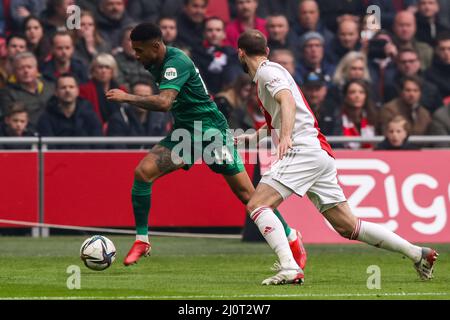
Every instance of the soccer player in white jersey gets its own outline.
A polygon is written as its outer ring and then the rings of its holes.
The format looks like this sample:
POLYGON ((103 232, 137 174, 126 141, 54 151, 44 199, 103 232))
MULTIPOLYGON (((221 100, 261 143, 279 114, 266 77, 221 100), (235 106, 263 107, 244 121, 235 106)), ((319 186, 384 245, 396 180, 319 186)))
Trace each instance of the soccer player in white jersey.
MULTIPOLYGON (((272 130, 272 138, 277 148, 278 159, 264 175, 247 205, 248 211, 269 244, 279 257, 278 274, 264 280, 262 284, 271 285, 290 283, 299 283, 298 279, 303 277, 303 271, 297 268, 289 257, 290 250, 286 243, 282 241, 284 235, 282 227, 271 224, 268 218, 273 215, 273 210, 284 200, 294 193, 300 196, 307 195, 320 212, 340 235, 351 240, 358 240, 374 246, 403 254, 411 259, 421 279, 427 280, 432 278, 433 267, 438 255, 434 249, 415 246, 382 226, 356 218, 351 211, 342 190, 337 181, 334 156, 330 146, 320 131, 315 118, 295 81, 286 69, 276 63, 271 62, 267 59, 269 51, 266 39, 262 33, 256 30, 249 30, 241 34, 238 43, 238 56, 243 67, 256 84, 258 98, 266 114, 267 124, 272 130)), ((252 137, 258 139, 260 131, 252 137)))

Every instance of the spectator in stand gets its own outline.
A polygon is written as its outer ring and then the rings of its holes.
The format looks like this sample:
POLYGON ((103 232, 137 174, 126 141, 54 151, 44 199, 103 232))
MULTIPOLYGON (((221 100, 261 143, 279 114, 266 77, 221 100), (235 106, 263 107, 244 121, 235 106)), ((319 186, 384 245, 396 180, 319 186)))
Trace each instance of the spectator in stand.
POLYGON ((41 70, 44 77, 49 81, 56 82, 59 76, 66 73, 71 73, 75 75, 78 83, 84 83, 88 81, 88 76, 86 71, 87 67, 79 60, 74 57, 74 43, 70 33, 66 31, 61 31, 54 34, 51 40, 51 47, 52 58, 42 65, 41 70))
MULTIPOLYGON (((376 132, 377 118, 377 112, 369 96, 369 87, 364 80, 356 79, 355 80, 351 80, 344 86, 344 100, 341 108, 342 112, 341 117, 334 135, 340 135, 352 137, 359 136, 369 138, 374 137, 376 132)), ((347 148, 353 149, 366 148, 371 148, 374 146, 369 143, 363 143, 352 142, 343 144, 347 148)))
MULTIPOLYGON (((61 137, 85 137, 102 136, 102 131, 101 125, 96 115, 93 111, 92 106, 88 101, 79 98, 79 87, 76 79, 73 75, 65 74, 59 77, 56 83, 56 87, 55 96, 51 98, 44 113, 40 117, 37 128, 40 135, 50 137, 54 136, 61 137)), ((80 148, 79 146, 63 145, 54 148, 63 149, 69 149, 80 148)), ((81 148, 89 148, 89 146, 82 145, 81 148)))
POLYGON ((433 135, 450 135, 450 103, 440 108, 433 114, 432 121, 429 127, 428 134, 433 135))
POLYGON ((214 17, 206 19, 205 26, 204 40, 202 47, 193 48, 192 54, 192 58, 199 70, 201 75, 205 82, 207 87, 211 94, 215 95, 221 90, 232 83, 242 72, 242 67, 237 57, 237 53, 235 49, 229 46, 224 46, 223 44, 226 37, 225 30, 225 23, 220 18, 214 17))
POLYGON ((338 64, 341 59, 350 51, 359 51, 361 48, 360 36, 360 32, 358 23, 353 20, 353 19, 342 19, 338 24, 337 36, 331 41, 326 49, 326 58, 329 62, 334 64, 338 64))
POLYGON ((177 22, 176 18, 169 16, 162 16, 158 21, 158 25, 160 28, 162 34, 162 38, 165 44, 170 46, 179 47, 179 44, 177 40, 178 31, 177 26, 177 22))
POLYGON ((206 17, 206 11, 208 3, 208 0, 184 0, 184 5, 182 11, 177 18, 177 24, 178 30, 177 41, 181 42, 184 45, 188 46, 191 50, 202 45, 204 30, 204 24, 206 17))
POLYGON ((48 37, 44 36, 44 26, 42 21, 34 16, 28 16, 24 21, 23 27, 25 36, 27 40, 28 46, 28 50, 32 52, 37 57, 39 66, 42 66, 50 57, 51 45, 48 37))
POLYGON ((180 12, 182 8, 183 0, 128 0, 127 10, 130 16, 136 23, 147 22, 152 22, 156 23, 159 17, 164 16, 176 16, 180 12))
POLYGON ((337 25, 342 17, 350 17, 356 21, 359 22, 360 17, 364 16, 366 13, 366 9, 365 0, 347 0, 343 1, 329 0, 317 0, 318 6, 320 9, 321 14, 321 18, 325 26, 330 30, 337 30, 337 25))
POLYGON ((232 47, 237 48, 237 44, 240 34, 249 29, 256 29, 263 33, 268 38, 268 33, 266 27, 266 20, 257 16, 256 13, 258 6, 258 0, 236 0, 237 17, 227 25, 226 30, 227 39, 229 43, 232 47))
POLYGON ((387 124, 391 119, 398 115, 401 115, 407 119, 411 126, 411 135, 421 135, 425 134, 431 121, 430 113, 428 112, 426 108, 420 105, 422 83, 420 78, 416 76, 405 76, 401 83, 401 93, 399 97, 384 105, 380 112, 380 121, 379 126, 381 128, 387 124))
POLYGON ((0 117, 11 104, 19 101, 25 104, 29 113, 31 126, 35 126, 39 117, 43 112, 48 101, 54 92, 54 85, 51 83, 39 78, 38 66, 36 57, 31 52, 23 52, 15 55, 13 62, 13 70, 15 78, 15 83, 10 83, 0 91, 0 117))
POLYGON ((297 20, 293 27, 293 30, 296 34, 299 39, 306 33, 313 31, 320 33, 324 39, 324 44, 329 45, 334 37, 333 33, 328 30, 325 26, 320 20, 320 13, 318 3, 314 0, 304 0, 299 3, 298 12, 298 22, 297 20))
POLYGON ((94 15, 88 11, 81 11, 80 20, 80 29, 76 30, 75 37, 75 57, 82 61, 85 66, 89 66, 93 59, 97 54, 111 51, 111 47, 100 34, 97 28, 94 15))
POLYGON ((406 119, 403 116, 399 115, 393 118, 389 121, 384 129, 385 140, 377 145, 376 150, 418 150, 419 148, 415 145, 407 141, 411 130, 410 125, 406 119))
POLYGON ((297 18, 298 7, 300 0, 284 0, 280 1, 266 0, 259 0, 259 3, 257 13, 260 17, 266 18, 268 16, 273 14, 277 14, 282 15, 286 17, 290 25, 296 24, 297 18))
POLYGON ((134 50, 132 47, 130 36, 131 30, 135 27, 131 26, 124 29, 122 37, 122 52, 115 55, 115 57, 119 71, 117 82, 128 90, 129 90, 132 84, 139 81, 152 81, 152 77, 151 75, 136 58, 134 50))
POLYGON ((385 101, 387 102, 392 100, 399 96, 401 91, 398 84, 401 83, 402 77, 409 76, 418 76, 422 78, 422 94, 421 97, 420 104, 426 107, 430 114, 433 114, 436 109, 442 106, 442 97, 439 90, 436 85, 422 77, 421 64, 418 53, 412 49, 404 49, 399 51, 396 61, 397 71, 396 75, 394 79, 394 85, 385 87, 385 101))
POLYGON ((10 5, 11 18, 12 22, 12 28, 18 32, 22 27, 25 19, 31 16, 39 17, 45 9, 47 4, 47 0, 11 0, 10 5))
POLYGON ((374 97, 377 107, 381 106, 385 100, 384 96, 385 96, 384 90, 386 86, 392 86, 393 84, 396 71, 394 60, 397 56, 398 50, 392 40, 391 36, 386 31, 381 30, 369 41, 368 52, 368 65, 372 82, 372 89, 374 93, 374 97))
POLYGON ((433 49, 426 43, 415 40, 416 28, 416 20, 414 14, 408 11, 400 11, 395 17, 393 28, 394 34, 394 41, 398 49, 402 49, 407 48, 413 49, 418 52, 421 63, 422 69, 423 70, 427 69, 431 64, 433 56, 433 49))
POLYGON ((437 45, 435 50, 435 54, 432 65, 426 72, 426 78, 437 86, 444 100, 450 99, 450 36, 450 32, 443 32, 437 39, 437 45))
MULTIPOLYGON (((333 84, 330 93, 335 101, 336 101, 340 104, 342 100, 343 96, 343 89, 346 84, 351 80, 359 79, 366 81, 367 84, 371 83, 371 79, 370 74, 367 63, 367 57, 361 52, 353 51, 346 54, 340 61, 336 68, 336 70, 332 79, 333 84)), ((370 97, 373 97, 373 93, 370 89, 370 97)))
MULTIPOLYGON (((35 132, 29 125, 29 117, 27 109, 25 105, 21 102, 15 102, 10 106, 6 112, 4 120, 0 124, 0 137, 29 137, 36 136, 35 132)), ((6 144, 4 145, 0 145, 0 149, 27 149, 31 148, 23 145, 14 145, 6 144)))
POLYGON ((332 135, 336 130, 336 125, 339 123, 340 111, 339 105, 331 99, 327 97, 327 92, 328 90, 326 82, 323 75, 315 72, 311 72, 305 76, 303 83, 302 89, 306 99, 318 122, 320 130, 324 135, 332 135))
POLYGON ((44 33, 47 37, 51 38, 56 32, 62 32, 67 30, 68 7, 75 4, 75 0, 48 0, 46 8, 42 13, 41 18, 44 23, 44 33))
POLYGON ((220 110, 225 116, 231 129, 241 129, 246 130, 253 127, 253 121, 247 109, 249 98, 252 93, 251 89, 252 82, 247 74, 241 74, 232 85, 217 94, 214 100, 220 110))
POLYGON ((320 33, 311 31, 306 33, 301 37, 300 42, 301 57, 296 67, 296 75, 295 79, 301 86, 303 79, 303 77, 310 72, 314 72, 323 74, 328 86, 330 86, 332 77, 335 71, 335 66, 327 62, 324 58, 324 48, 325 42, 323 37, 320 33))
POLYGON ((8 61, 8 54, 6 44, 6 39, 0 36, 0 89, 4 87, 7 83, 8 79, 8 74, 5 67, 8 61))
POLYGON ((27 41, 24 35, 16 34, 12 34, 7 37, 6 44, 7 59, 5 59, 3 68, 7 75, 7 82, 14 82, 16 81, 13 74, 14 72, 13 61, 17 54, 27 51, 27 41))
POLYGON ((119 111, 120 107, 119 103, 108 101, 105 96, 105 93, 111 89, 118 88, 126 91, 126 88, 119 85, 117 81, 119 70, 116 61, 112 55, 104 53, 101 53, 93 59, 90 68, 90 74, 91 80, 84 84, 80 85, 80 97, 86 99, 92 104, 93 108, 104 128, 106 130, 108 121, 112 114, 119 111))
POLYGON ((295 75, 295 57, 293 51, 288 49, 274 49, 276 50, 271 50, 270 53, 269 59, 270 61, 278 63, 284 67, 291 75, 293 78, 295 75))
MULTIPOLYGON (((372 5, 376 5, 380 8, 381 16, 381 20, 380 22, 384 29, 389 30, 393 29, 392 28, 395 17, 399 9, 399 7, 394 4, 394 1, 378 0, 367 0, 366 2, 368 7, 372 5)), ((407 9, 407 6, 406 1, 400 0, 405 3, 402 4, 402 9, 407 9)), ((411 12, 414 14, 413 10, 409 9, 407 10, 411 12)))
MULTIPOLYGON (((126 104, 122 104, 119 111, 113 114, 109 120, 107 134, 109 136, 118 136, 122 137, 129 136, 156 136, 158 137, 163 136, 169 133, 172 127, 172 119, 170 113, 153 112, 149 112, 145 109, 132 107, 126 104)), ((132 94, 143 96, 153 95, 155 91, 153 87, 147 82, 137 82, 132 85, 131 90, 132 94)), ((127 145, 115 145, 114 149, 126 149, 127 145)), ((127 146, 130 148, 148 148, 145 146, 140 145, 138 146, 127 146)))
POLYGON ((289 23, 287 19, 284 15, 280 14, 272 14, 267 17, 267 22, 266 26, 268 33, 268 46, 271 50, 282 49, 287 49, 297 51, 299 46, 298 40, 294 33, 290 30, 289 23))
POLYGON ((125 10, 125 4, 124 0, 100 0, 97 8, 96 15, 96 19, 98 29, 103 39, 107 41, 113 50, 117 49, 121 44, 121 40, 122 30, 126 27, 134 23, 134 21, 130 18, 125 10))
POLYGON ((438 17, 440 9, 438 0, 418 0, 418 10, 416 14, 417 22, 417 32, 416 36, 417 40, 422 41, 428 44, 433 47, 436 45, 436 37, 442 32, 447 30, 440 22, 438 17))
POLYGON ((156 23, 161 13, 162 5, 167 1, 161 0, 128 0, 127 10, 129 15, 136 23, 147 22, 151 22, 156 23))

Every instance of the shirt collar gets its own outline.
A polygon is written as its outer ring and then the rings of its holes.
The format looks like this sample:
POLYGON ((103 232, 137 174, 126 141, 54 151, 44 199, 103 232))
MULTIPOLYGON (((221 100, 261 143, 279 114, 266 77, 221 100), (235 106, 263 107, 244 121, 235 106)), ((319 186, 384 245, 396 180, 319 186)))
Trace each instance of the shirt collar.
POLYGON ((259 70, 264 63, 269 62, 269 60, 267 59, 265 60, 264 60, 259 64, 254 77, 253 80, 254 83, 258 82, 257 81, 257 75, 259 71, 259 70))

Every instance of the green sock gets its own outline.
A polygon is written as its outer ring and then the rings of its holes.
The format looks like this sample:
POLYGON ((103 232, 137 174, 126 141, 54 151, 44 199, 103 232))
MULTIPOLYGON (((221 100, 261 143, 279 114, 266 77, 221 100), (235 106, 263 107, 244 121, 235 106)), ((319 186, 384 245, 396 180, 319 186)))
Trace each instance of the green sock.
POLYGON ((135 219, 136 231, 137 235, 148 235, 148 220, 151 203, 151 191, 152 183, 134 180, 132 191, 132 202, 135 219))
POLYGON ((286 237, 288 237, 291 232, 291 229, 287 223, 282 216, 280 212, 276 209, 274 211, 275 214, 281 222, 283 226, 285 231, 286 237))

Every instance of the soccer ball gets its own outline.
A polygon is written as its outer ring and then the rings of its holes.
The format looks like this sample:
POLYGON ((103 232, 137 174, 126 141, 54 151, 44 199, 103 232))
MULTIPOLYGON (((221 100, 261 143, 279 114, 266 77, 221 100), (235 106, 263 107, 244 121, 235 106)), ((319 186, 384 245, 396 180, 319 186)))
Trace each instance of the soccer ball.
POLYGON ((95 235, 85 240, 82 245, 80 251, 80 256, 85 265, 90 269, 97 271, 105 270, 114 262, 116 254, 116 250, 114 245, 112 241, 105 237, 99 235, 95 235))

